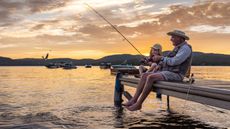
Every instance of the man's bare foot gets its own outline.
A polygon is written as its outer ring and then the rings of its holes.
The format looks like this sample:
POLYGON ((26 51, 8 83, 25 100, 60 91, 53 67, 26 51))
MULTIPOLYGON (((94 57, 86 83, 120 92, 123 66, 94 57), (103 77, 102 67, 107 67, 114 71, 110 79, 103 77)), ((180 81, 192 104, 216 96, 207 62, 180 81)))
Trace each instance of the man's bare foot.
POLYGON ((137 103, 134 104, 128 107, 126 107, 129 111, 133 111, 140 110, 142 107, 142 105, 137 103))
POLYGON ((132 105, 136 103, 137 102, 133 99, 132 99, 127 102, 121 105, 123 105, 127 107, 132 105))

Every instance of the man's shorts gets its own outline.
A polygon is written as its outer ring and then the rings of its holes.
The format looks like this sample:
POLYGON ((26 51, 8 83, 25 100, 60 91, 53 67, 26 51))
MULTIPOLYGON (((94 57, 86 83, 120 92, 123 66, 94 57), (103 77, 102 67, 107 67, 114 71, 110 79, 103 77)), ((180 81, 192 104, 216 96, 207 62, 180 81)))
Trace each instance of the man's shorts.
POLYGON ((160 71, 157 73, 159 73, 163 76, 166 81, 178 82, 183 81, 183 78, 180 74, 168 71, 160 71))

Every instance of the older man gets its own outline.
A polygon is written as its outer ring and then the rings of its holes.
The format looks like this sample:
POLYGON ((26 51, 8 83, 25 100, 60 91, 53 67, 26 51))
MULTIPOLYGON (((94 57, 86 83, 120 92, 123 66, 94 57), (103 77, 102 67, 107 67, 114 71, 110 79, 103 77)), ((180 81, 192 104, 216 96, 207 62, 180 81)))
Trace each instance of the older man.
POLYGON ((171 36, 171 42, 173 43, 174 47, 173 51, 169 53, 166 57, 160 56, 155 56, 154 59, 156 61, 161 61, 162 69, 161 71, 149 73, 145 73, 142 75, 137 88, 134 96, 131 100, 124 104, 128 110, 133 111, 141 109, 142 105, 142 104, 149 94, 152 89, 153 83, 157 81, 164 81, 162 80, 169 81, 182 81, 188 70, 191 65, 192 57, 192 49, 190 45, 185 41, 190 39, 189 38, 183 31, 177 30, 175 30, 171 32, 166 33, 171 36))

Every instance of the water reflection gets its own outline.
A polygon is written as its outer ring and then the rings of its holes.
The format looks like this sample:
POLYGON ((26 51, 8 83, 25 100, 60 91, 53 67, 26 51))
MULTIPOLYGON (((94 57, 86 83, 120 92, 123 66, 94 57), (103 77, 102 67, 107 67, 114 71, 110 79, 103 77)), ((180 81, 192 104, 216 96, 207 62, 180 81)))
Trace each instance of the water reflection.
POLYGON ((211 129, 215 129, 217 128, 201 122, 193 120, 190 116, 183 115, 176 113, 170 112, 166 112, 166 110, 161 110, 164 111, 166 114, 157 117, 153 114, 147 114, 149 115, 147 118, 135 116, 127 116, 125 110, 124 112, 123 108, 116 108, 113 112, 115 120, 114 127, 116 128, 120 128, 139 129, 182 129, 189 129, 202 128, 211 129))
POLYGON ((202 79, 218 80, 221 80, 230 81, 230 67, 228 66, 193 66, 191 72, 195 74, 195 78, 202 79))
POLYGON ((124 108, 120 107, 122 108, 114 108, 113 114, 114 116, 114 127, 117 128, 124 128, 124 116, 125 118, 124 114, 125 115, 123 111, 124 108))
MULTIPOLYGON (((214 125, 217 127, 226 127, 230 126, 229 119, 230 112, 225 110, 212 108, 202 105, 190 102, 189 101, 185 109, 181 104, 185 102, 177 99, 171 99, 172 108, 176 113, 170 114, 166 112, 166 102, 164 96, 161 104, 157 103, 154 94, 150 95, 144 104, 142 111, 134 112, 130 112, 124 109, 117 109, 113 107, 114 76, 111 76, 109 70, 102 70, 97 67, 86 69, 83 67, 78 67, 78 69, 70 70, 55 69, 51 70, 44 67, 0 67, 0 128, 15 129, 28 129, 32 128, 39 129, 55 128, 59 129, 66 128, 84 128, 89 129, 94 128, 98 129, 119 128, 197 128, 215 128, 209 125, 214 125), (181 115, 182 110, 187 110, 185 114, 181 115)), ((194 67, 193 71, 196 77, 209 79, 212 78, 224 76, 227 81, 230 76, 226 76, 230 73, 230 67, 220 68, 220 71, 225 71, 225 75, 217 75, 215 68, 207 68, 194 67), (207 72, 203 69, 209 70, 211 69, 215 75, 206 76, 207 72)), ((132 93, 136 90, 132 88, 128 88, 126 89, 132 93)))

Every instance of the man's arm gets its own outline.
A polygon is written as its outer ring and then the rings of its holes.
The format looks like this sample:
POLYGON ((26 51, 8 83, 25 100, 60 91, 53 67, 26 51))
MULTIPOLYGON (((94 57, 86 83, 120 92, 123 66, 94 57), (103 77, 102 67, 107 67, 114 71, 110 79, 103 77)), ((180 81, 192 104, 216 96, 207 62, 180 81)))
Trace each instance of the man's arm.
POLYGON ((178 65, 182 63, 190 56, 191 52, 192 52, 190 47, 186 45, 184 45, 180 50, 179 48, 178 54, 177 52, 176 56, 172 57, 163 57, 163 61, 164 65, 166 64, 170 66, 173 66, 178 65))

